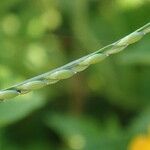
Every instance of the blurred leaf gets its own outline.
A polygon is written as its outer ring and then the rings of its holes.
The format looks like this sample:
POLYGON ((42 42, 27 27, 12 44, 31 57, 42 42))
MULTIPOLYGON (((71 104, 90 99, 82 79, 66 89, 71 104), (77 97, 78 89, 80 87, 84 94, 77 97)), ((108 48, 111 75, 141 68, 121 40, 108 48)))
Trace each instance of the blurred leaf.
POLYGON ((141 113, 140 114, 139 116, 138 116, 134 119, 133 120, 129 130, 131 131, 129 132, 133 135, 146 133, 146 135, 149 131, 150 133, 150 107, 149 107, 141 113))
MULTIPOLYGON (((93 119, 89 119, 84 117, 77 117, 69 115, 61 115, 55 114, 50 117, 50 114, 47 118, 46 122, 48 126, 56 131, 65 141, 70 150, 78 149, 85 150, 95 150, 99 149, 108 150, 116 150, 125 149, 126 141, 121 132, 115 132, 112 134, 113 132, 110 132, 110 127, 109 129, 108 129, 98 123, 96 123, 93 119), (119 145, 116 143, 120 143, 119 145)), ((112 128, 111 128, 112 131, 114 129, 112 128)), ((116 131, 117 128, 115 128, 115 130, 116 131)))
POLYGON ((44 102, 43 97, 37 94, 33 94, 33 96, 32 93, 26 96, 18 98, 15 99, 17 100, 10 100, 5 102, 1 102, 0 105, 0 127, 3 127, 10 124, 15 122, 25 117, 37 109, 42 107, 45 103, 45 100, 44 102))

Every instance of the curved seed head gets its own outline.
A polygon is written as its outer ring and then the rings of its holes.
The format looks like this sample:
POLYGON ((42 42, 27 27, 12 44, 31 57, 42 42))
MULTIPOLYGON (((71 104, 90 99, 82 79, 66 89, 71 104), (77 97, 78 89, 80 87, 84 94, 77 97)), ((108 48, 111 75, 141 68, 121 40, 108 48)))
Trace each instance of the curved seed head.
POLYGON ((140 32, 135 32, 131 34, 120 40, 117 44, 119 46, 128 45, 134 43, 138 41, 143 37, 144 33, 140 32))
POLYGON ((33 81, 26 83, 17 87, 17 89, 21 91, 21 92, 24 91, 25 91, 25 93, 28 91, 38 89, 46 85, 46 83, 41 81, 33 81))
POLYGON ((91 56, 90 56, 84 60, 84 61, 79 64, 82 65, 84 66, 85 64, 85 66, 88 65, 97 63, 105 59, 107 56, 108 55, 104 54, 98 53, 100 54, 94 54, 91 56))
POLYGON ((0 91, 0 100, 8 99, 11 98, 15 97, 19 95, 19 92, 18 92, 14 90, 8 90, 4 91, 0 91))
POLYGON ((74 72, 70 70, 59 70, 61 71, 57 71, 53 73, 46 77, 49 79, 55 79, 53 80, 57 79, 56 80, 66 79, 74 75, 74 72))

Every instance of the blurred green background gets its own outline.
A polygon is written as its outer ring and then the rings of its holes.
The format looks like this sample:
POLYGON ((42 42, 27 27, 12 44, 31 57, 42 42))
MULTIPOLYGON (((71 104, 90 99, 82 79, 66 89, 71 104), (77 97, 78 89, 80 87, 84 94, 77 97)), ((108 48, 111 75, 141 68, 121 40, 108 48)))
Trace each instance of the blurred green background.
MULTIPOLYGON (((147 35, 143 40, 136 44, 132 45, 123 52, 112 56, 106 60, 99 64, 92 66, 85 71, 69 79, 17 98, 0 103, 0 150, 150 150, 150 35, 147 35)), ((62 65, 96 50, 121 38, 150 21, 150 0, 0 0, 0 89, 6 88, 14 84, 62 65)))

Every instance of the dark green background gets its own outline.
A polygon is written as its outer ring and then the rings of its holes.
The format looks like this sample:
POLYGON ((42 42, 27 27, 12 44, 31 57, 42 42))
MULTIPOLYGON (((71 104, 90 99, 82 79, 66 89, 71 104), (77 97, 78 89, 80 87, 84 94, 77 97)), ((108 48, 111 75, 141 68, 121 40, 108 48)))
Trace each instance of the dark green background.
MULTIPOLYGON (((17 98, 0 103, 0 150, 126 150, 133 137, 142 133, 147 133, 150 125, 150 35, 146 35, 139 43, 132 45, 123 52, 112 56, 106 60, 99 64, 92 66, 85 71, 69 79, 17 98)), ((29 78, 50 70, 96 50, 121 38, 150 21, 150 0, 0 0, 0 88, 3 89, 29 78)))

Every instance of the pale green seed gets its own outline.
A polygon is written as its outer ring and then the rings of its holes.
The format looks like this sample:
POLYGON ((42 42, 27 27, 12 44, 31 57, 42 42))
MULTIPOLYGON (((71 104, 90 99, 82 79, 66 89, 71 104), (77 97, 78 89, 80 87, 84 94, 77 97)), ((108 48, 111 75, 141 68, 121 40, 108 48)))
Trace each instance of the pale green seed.
POLYGON ((120 40, 117 44, 118 46, 127 45, 134 43, 138 41, 143 37, 143 33, 139 32, 135 32, 131 34, 120 40))
POLYGON ((97 63, 105 59, 107 56, 106 54, 95 54, 91 56, 90 56, 80 63, 80 65, 84 65, 82 66, 86 65, 84 66, 97 63))
POLYGON ((22 91, 20 92, 25 91, 25 93, 31 90, 33 90, 41 88, 46 85, 46 83, 41 81, 33 81, 26 83, 16 88, 19 90, 20 90, 22 91))
POLYGON ((106 51, 105 54, 108 55, 114 54, 118 53, 127 47, 127 45, 119 46, 118 45, 113 47, 112 48, 112 49, 106 51))
POLYGON ((60 80, 50 79, 47 77, 45 77, 45 81, 47 85, 52 84, 54 84, 58 82, 60 80))
POLYGON ((148 28, 143 31, 145 35, 146 34, 150 32, 150 31, 150 27, 148 28))
POLYGON ((80 65, 80 64, 72 68, 72 69, 75 73, 80 72, 86 69, 86 67, 87 69, 89 65, 80 65))
POLYGON ((53 73, 46 77, 46 78, 51 79, 55 79, 53 80, 58 79, 56 80, 66 79, 74 75, 74 72, 70 70, 59 70, 61 71, 57 71, 53 73))
POLYGON ((14 90, 8 90, 4 91, 0 91, 0 100, 8 99, 11 98, 15 97, 19 95, 19 92, 18 92, 14 90))

